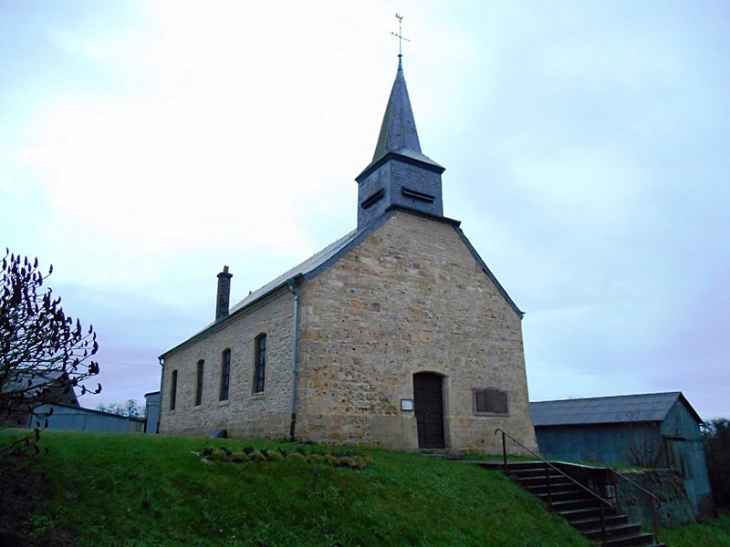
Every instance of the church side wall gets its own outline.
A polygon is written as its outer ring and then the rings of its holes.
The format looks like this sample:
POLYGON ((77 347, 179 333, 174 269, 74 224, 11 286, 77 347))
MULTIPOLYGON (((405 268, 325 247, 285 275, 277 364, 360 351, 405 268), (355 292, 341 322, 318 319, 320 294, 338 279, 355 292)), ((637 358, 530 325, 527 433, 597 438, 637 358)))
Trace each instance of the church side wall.
POLYGON ((296 435, 307 440, 371 445, 403 450, 418 450, 417 424, 414 412, 401 409, 401 399, 414 399, 413 374, 423 371, 443 375, 446 448, 457 452, 501 453, 500 439, 493 431, 500 426, 534 450, 538 450, 529 410, 520 318, 481 268, 452 225, 399 211, 365 240, 314 279, 307 281, 301 290, 299 376, 300 405, 296 435), (494 388, 508 393, 509 410, 506 415, 475 415, 473 389, 494 388))
POLYGON ((225 428, 230 435, 249 438, 279 438, 288 435, 291 412, 291 366, 293 298, 287 289, 282 289, 254 309, 230 317, 217 329, 166 356, 164 364, 160 425, 160 433, 200 435, 208 435, 216 429, 225 428), (254 393, 255 339, 263 332, 267 338, 265 388, 263 393, 254 393), (231 349, 231 365, 228 400, 220 401, 220 392, 223 350, 231 349), (201 405, 195 405, 197 362, 204 359, 204 378, 201 405), (171 379, 173 370, 177 371, 177 391, 174 411, 170 409, 171 379))

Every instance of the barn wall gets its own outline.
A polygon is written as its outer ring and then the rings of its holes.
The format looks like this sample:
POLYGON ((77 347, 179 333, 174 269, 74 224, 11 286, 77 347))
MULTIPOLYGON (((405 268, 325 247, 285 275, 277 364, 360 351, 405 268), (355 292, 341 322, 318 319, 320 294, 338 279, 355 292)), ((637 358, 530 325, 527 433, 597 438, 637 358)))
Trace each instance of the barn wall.
POLYGON ((680 472, 684 479, 684 483, 690 497, 693 501, 698 518, 709 518, 714 512, 714 506, 700 428, 695 418, 679 400, 671 409, 662 425, 662 432, 671 454, 672 466, 680 472))
MULTIPOLYGON (((679 500, 683 504, 691 504, 695 519, 709 518, 714 512, 714 507, 699 426, 695 418, 679 400, 670 410, 663 422, 572 426, 539 426, 535 429, 542 456, 548 459, 575 462, 654 468, 668 468, 682 479, 682 491, 686 492, 687 500, 679 500)), ((671 481, 657 479, 657 484, 650 491, 673 487, 671 481)))
MULTIPOLYGON (((48 430, 69 430, 87 432, 112 433, 142 433, 144 428, 144 420, 139 418, 131 418, 83 408, 51 404, 45 404, 34 408, 35 415, 39 417, 47 416, 48 430), (51 409, 52 413, 48 415, 51 409)), ((30 427, 34 426, 34 419, 31 419, 30 427)), ((41 422, 45 421, 41 418, 41 422)))
POLYGON ((649 462, 660 457, 662 448, 658 424, 624 424, 592 425, 576 426, 536 426, 535 430, 541 453, 547 459, 575 462, 629 465, 639 465, 639 459, 649 462))

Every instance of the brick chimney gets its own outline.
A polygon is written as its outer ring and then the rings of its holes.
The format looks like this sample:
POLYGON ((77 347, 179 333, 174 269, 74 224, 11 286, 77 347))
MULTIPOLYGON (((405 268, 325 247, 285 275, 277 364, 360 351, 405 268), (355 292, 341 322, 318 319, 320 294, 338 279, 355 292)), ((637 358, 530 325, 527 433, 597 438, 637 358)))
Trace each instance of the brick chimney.
POLYGON ((215 320, 217 321, 228 316, 229 312, 230 288, 232 275, 228 271, 228 266, 224 266, 222 272, 217 275, 218 281, 216 305, 216 315, 215 320))

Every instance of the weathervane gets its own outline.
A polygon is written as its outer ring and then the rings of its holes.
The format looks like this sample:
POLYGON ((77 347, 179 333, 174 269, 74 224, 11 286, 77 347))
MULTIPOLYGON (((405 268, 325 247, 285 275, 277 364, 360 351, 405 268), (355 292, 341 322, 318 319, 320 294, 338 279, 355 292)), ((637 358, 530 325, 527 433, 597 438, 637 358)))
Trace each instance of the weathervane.
POLYGON ((399 20, 399 29, 398 33, 392 32, 389 33, 399 39, 399 53, 398 55, 399 59, 402 58, 402 41, 404 40, 408 42, 412 41, 402 36, 402 24, 403 16, 396 13, 395 17, 399 20))

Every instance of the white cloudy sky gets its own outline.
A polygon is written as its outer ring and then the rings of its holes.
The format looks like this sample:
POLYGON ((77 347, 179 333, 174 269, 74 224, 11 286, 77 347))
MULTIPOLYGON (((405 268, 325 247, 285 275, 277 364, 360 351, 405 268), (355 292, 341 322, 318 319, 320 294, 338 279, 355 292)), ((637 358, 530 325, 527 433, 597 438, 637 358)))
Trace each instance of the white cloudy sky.
POLYGON ((55 266, 50 281, 70 314, 93 324, 100 338, 103 394, 81 400, 86 406, 137 399, 159 387, 157 356, 213 320, 216 276, 225 263, 232 269, 234 302, 353 228, 356 220, 356 176, 370 161, 397 63, 396 12, 404 14, 404 67, 424 153, 444 165, 445 214, 462 221, 462 228, 526 316, 523 322, 530 392, 532 400, 682 390, 703 418, 730 417, 730 236, 730 4, 723 0, 683 1, 410 1, 300 0, 266 2, 155 0, 6 0, 0 3, 0 245, 55 266))

